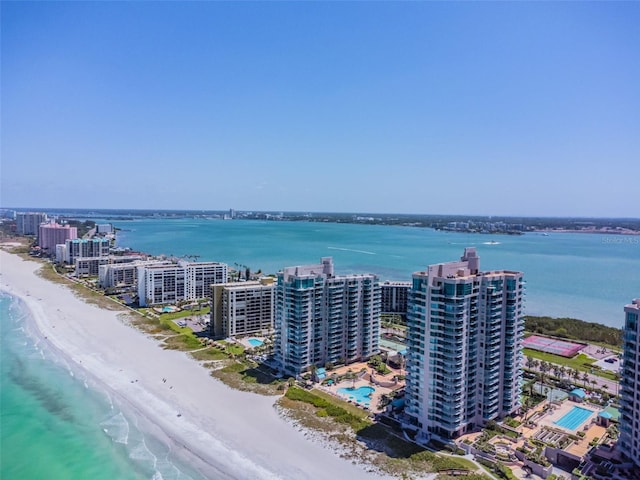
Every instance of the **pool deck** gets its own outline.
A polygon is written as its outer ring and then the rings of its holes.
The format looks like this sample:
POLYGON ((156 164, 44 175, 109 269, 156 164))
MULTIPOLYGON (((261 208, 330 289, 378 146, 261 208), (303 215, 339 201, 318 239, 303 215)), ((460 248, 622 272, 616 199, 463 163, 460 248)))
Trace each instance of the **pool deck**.
MULTIPOLYGON (((404 387, 404 380, 398 381, 393 387, 387 387, 372 384, 363 378, 358 378, 355 383, 351 380, 344 380, 336 385, 326 386, 326 385, 319 387, 322 389, 344 400, 350 401, 343 395, 337 393, 338 388, 351 387, 372 386, 375 390, 371 397, 370 404, 367 410, 376 413, 382 411, 378 406, 382 395, 388 394, 400 388, 404 387)), ((339 375, 343 375, 349 371, 359 374, 363 368, 367 373, 371 373, 372 369, 366 362, 359 362, 339 367, 327 373, 335 373, 339 375)), ((394 376, 403 373, 399 370, 389 367, 390 371, 387 375, 383 375, 375 374, 377 380, 391 383, 394 376)), ((354 404, 359 405, 358 403, 353 402, 354 404)))
POLYGON ((606 433, 606 428, 596 425, 591 425, 585 432, 585 437, 580 440, 575 442, 565 449, 569 453, 577 456, 582 457, 592 448, 589 444, 595 437, 602 439, 606 433))
POLYGON ((247 336, 239 338, 236 338, 235 341, 240 344, 244 347, 248 349, 255 348, 259 346, 260 345, 252 345, 250 341, 248 340, 253 339, 259 340, 263 342, 266 338, 258 335, 253 335, 251 336, 247 336))
POLYGON ((564 431, 571 434, 575 434, 579 431, 589 427, 595 419, 600 410, 597 410, 591 406, 566 400, 560 406, 555 406, 553 411, 549 413, 538 421, 539 425, 544 425, 564 431), (575 406, 587 410, 591 410, 593 413, 582 422, 577 429, 574 430, 566 428, 554 423, 571 411, 575 406))

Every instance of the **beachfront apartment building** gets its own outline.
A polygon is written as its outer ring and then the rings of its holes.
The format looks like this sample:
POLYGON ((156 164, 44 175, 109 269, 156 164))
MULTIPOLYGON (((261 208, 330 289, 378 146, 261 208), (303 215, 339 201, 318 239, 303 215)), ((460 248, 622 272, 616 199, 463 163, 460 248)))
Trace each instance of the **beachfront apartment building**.
MULTIPOLYGON (((64 243, 65 247, 62 251, 64 262, 70 265, 75 263, 76 259, 83 258, 81 259, 98 258, 96 257, 104 258, 109 256, 110 250, 110 240, 105 238, 79 239, 75 239, 67 239, 64 243)), ((95 276, 98 273, 96 268, 95 276)))
POLYGON ((98 277, 100 267, 108 264, 110 260, 106 255, 101 257, 78 257, 74 259, 74 277, 98 277))
POLYGON ((381 312, 384 314, 393 314, 400 315, 404 318, 406 317, 408 304, 409 293, 411 288, 411 282, 384 281, 386 282, 381 283, 381 312))
POLYGON ((143 259, 141 255, 122 256, 108 255, 110 256, 90 257, 79 257, 75 258, 74 263, 75 269, 73 274, 77 277, 99 277, 99 287, 100 285, 100 274, 102 269, 122 264, 129 264, 143 259))
POLYGON ((514 413, 520 408, 523 356, 521 347, 524 331, 523 303, 525 286, 522 272, 498 271, 479 272, 479 259, 475 248, 466 248, 460 261, 431 265, 424 271, 414 273, 409 302, 407 340, 408 352, 406 362, 405 427, 415 432, 417 441, 427 441, 434 436, 444 439, 452 439, 483 426, 490 420, 499 419, 514 413))
POLYGON ((63 245, 68 240, 77 239, 77 227, 73 227, 68 225, 60 225, 54 222, 39 225, 38 244, 46 255, 53 255, 57 254, 56 247, 58 245, 63 245))
POLYGON ((167 265, 147 265, 138 267, 138 294, 140 306, 160 304, 170 304, 187 300, 193 300, 207 297, 211 291, 211 285, 217 283, 225 283, 228 279, 228 266, 222 263, 212 262, 189 262, 181 261, 167 265))
POLYGON ((250 335, 264 335, 272 332, 274 319, 274 277, 264 277, 257 281, 224 283, 212 285, 212 303, 210 317, 210 336, 217 339, 250 335))
POLYGON ((624 306, 625 322, 623 338, 623 354, 621 378, 621 400, 620 433, 618 443, 618 447, 625 458, 633 462, 637 468, 640 468, 640 298, 635 298, 630 305, 624 306))
POLYGON ((138 267, 148 265, 170 265, 173 263, 168 261, 154 260, 144 261, 144 257, 137 255, 129 256, 111 256, 108 264, 99 266, 98 281, 98 286, 105 289, 110 288, 131 288, 137 286, 138 272, 138 267))
POLYGON ((187 298, 192 299, 203 298, 208 297, 211 293, 211 284, 227 283, 228 279, 228 267, 226 264, 217 262, 181 262, 181 264, 186 266, 187 284, 187 298))
POLYGON ((274 349, 274 359, 285 374, 296 376, 306 371, 313 365, 320 367, 328 363, 341 364, 365 360, 379 352, 380 314, 380 285, 377 277, 372 274, 335 275, 332 257, 324 257, 320 264, 290 267, 278 272, 275 290, 274 349))
POLYGON ((16 233, 23 235, 39 235, 39 228, 41 224, 47 222, 47 214, 43 212, 17 212, 15 217, 16 221, 16 233))

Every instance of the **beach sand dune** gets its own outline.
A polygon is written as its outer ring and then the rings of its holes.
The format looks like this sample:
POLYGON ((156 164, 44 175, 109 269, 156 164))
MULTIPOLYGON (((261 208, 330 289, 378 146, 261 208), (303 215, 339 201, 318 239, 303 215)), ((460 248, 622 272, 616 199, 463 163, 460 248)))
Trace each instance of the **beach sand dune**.
POLYGON ((78 367, 84 369, 105 388, 143 418, 150 432, 172 445, 175 450, 208 478, 269 479, 360 479, 383 478, 365 467, 344 459, 333 449, 319 441, 309 439, 303 431, 281 417, 274 406, 276 398, 233 390, 210 376, 208 371, 185 353, 162 349, 156 341, 121 321, 122 312, 105 310, 84 302, 65 286, 44 280, 35 273, 41 265, 0 250, 0 289, 21 298, 30 309, 41 335, 78 367))

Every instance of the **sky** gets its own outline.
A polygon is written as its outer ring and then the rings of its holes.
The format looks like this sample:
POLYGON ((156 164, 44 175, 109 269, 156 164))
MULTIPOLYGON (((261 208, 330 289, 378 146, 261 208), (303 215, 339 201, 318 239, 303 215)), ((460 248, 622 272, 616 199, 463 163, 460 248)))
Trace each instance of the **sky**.
POLYGON ((20 2, 2 1, 1 6, 1 120, 0 207, 109 208, 357 212, 535 216, 640 217, 640 2, 20 2))

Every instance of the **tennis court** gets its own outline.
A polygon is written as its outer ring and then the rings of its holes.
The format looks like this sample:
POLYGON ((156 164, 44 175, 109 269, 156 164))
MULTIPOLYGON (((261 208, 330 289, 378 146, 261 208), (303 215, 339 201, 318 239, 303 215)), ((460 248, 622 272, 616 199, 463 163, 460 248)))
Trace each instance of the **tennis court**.
POLYGON ((531 335, 523 340, 523 347, 570 358, 576 355, 580 351, 587 345, 567 341, 559 340, 552 338, 535 335, 531 335))

